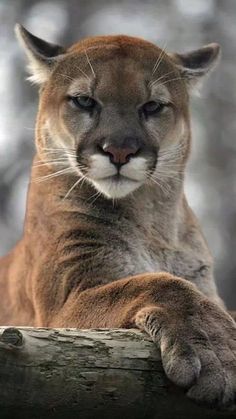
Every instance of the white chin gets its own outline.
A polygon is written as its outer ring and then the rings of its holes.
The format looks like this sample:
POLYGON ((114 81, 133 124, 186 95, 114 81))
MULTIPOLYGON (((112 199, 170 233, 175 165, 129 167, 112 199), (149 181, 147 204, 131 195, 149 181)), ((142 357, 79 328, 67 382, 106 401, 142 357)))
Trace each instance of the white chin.
POLYGON ((111 179, 107 178, 109 179, 102 179, 98 181, 92 181, 93 185, 97 188, 96 189, 108 198, 115 199, 123 198, 141 186, 142 182, 135 181, 130 179, 123 179, 117 180, 111 179))

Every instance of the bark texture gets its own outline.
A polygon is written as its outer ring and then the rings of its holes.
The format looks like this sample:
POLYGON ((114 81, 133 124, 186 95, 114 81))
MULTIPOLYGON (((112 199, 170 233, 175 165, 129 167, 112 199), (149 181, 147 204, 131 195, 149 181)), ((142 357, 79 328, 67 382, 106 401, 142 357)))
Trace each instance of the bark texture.
POLYGON ((0 327, 0 419, 11 418, 42 418, 46 419, 51 418, 84 418, 114 418, 144 419, 171 419, 198 418, 205 419, 236 418, 236 412, 221 412, 197 406, 185 397, 184 392, 173 386, 165 377, 160 360, 160 356, 154 344, 149 340, 147 336, 136 330, 93 330, 26 328, 8 328, 0 327))

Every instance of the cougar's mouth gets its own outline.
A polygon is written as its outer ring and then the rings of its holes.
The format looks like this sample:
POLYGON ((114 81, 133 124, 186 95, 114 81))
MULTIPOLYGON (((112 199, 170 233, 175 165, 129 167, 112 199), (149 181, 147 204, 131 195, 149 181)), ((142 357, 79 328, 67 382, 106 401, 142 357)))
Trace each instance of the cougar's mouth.
POLYGON ((139 187, 143 183, 136 180, 130 178, 119 173, 102 178, 92 180, 92 183, 98 191, 108 198, 115 199, 123 198, 124 197, 131 193, 139 187))
POLYGON ((110 176, 100 177, 95 179, 95 181, 99 182, 100 181, 105 181, 105 180, 109 181, 120 182, 124 181, 139 182, 135 179, 131 178, 127 176, 122 175, 120 172, 118 172, 115 174, 110 176))

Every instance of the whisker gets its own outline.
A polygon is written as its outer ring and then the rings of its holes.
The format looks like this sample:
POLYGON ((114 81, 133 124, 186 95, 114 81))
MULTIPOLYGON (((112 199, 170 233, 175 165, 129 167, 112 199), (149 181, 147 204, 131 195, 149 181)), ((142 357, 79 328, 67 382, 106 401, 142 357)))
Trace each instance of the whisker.
POLYGON ((59 164, 68 163, 68 159, 64 158, 66 159, 54 160, 52 160, 40 162, 34 162, 36 163, 31 166, 33 167, 39 167, 44 166, 50 164, 59 164))
POLYGON ((171 190, 169 186, 168 187, 167 189, 167 185, 163 185, 163 182, 162 184, 159 178, 158 180, 154 178, 152 173, 148 172, 147 174, 148 179, 157 185, 165 195, 169 196, 170 190, 171 190))
POLYGON ((165 173, 156 172, 154 176, 153 177, 154 179, 159 180, 165 181, 168 180, 172 180, 178 183, 182 183, 183 182, 182 179, 180 179, 178 178, 176 173, 174 173, 169 175, 163 174, 165 173))
POLYGON ((89 198, 87 201, 88 203, 90 199, 94 197, 96 198, 89 204, 93 205, 96 201, 102 194, 99 190, 98 192, 97 192, 90 197, 89 198))
POLYGON ((37 178, 33 180, 34 182, 39 183, 43 182, 44 181, 49 180, 53 178, 64 174, 69 172, 73 173, 74 169, 70 167, 58 171, 51 174, 40 177, 37 178))
POLYGON ((65 200, 77 185, 79 185, 80 182, 86 178, 86 176, 84 175, 76 181, 68 191, 65 195, 63 199, 63 201, 65 200))
POLYGON ((180 154, 174 157, 173 155, 167 155, 163 157, 159 157, 158 160, 159 165, 164 166, 162 165, 170 167, 175 165, 181 167, 181 166, 184 167, 185 165, 181 162, 179 160, 182 156, 182 154, 180 154))
POLYGON ((153 75, 154 75, 160 64, 164 56, 166 49, 167 45, 167 41, 163 46, 163 47, 159 56, 160 57, 158 57, 153 69, 152 74, 153 75))
POLYGON ((162 85, 162 86, 166 84, 177 80, 181 80, 184 81, 184 78, 180 77, 177 77, 166 81, 162 83, 157 84, 156 86, 162 85))
POLYGON ((79 70, 91 83, 91 79, 80 67, 76 65, 75 68, 79 70))
MULTIPOLYGON (((63 158, 73 157, 76 158, 76 155, 71 153, 67 153, 65 154, 58 151, 59 152, 48 152, 44 153, 46 158, 50 159, 51 160, 55 160, 63 158)), ((41 158, 42 161, 45 161, 44 158, 41 158)))
POLYGON ((179 166, 184 166, 184 163, 180 162, 179 160, 182 155, 183 154, 180 154, 176 156, 170 155, 168 155, 161 157, 158 158, 158 163, 161 164, 168 164, 169 167, 171 164, 179 166))
POLYGON ((93 198, 99 194, 101 192, 97 191, 95 193, 90 196, 87 200, 88 203, 89 201, 89 200, 93 198))
POLYGON ((177 72, 175 71, 177 70, 173 70, 169 72, 156 79, 157 80, 151 81, 149 83, 149 87, 154 87, 152 86, 156 85, 157 82, 163 79, 169 75, 177 72))
POLYGON ((163 166, 161 167, 157 165, 156 171, 153 173, 157 172, 161 174, 162 173, 178 174, 182 174, 186 172, 183 170, 179 170, 178 166, 175 170, 175 167, 171 166, 163 166))
POLYGON ((170 157, 171 157, 175 160, 183 154, 182 152, 185 151, 186 146, 185 145, 185 144, 180 143, 175 145, 169 146, 164 148, 159 151, 159 159, 166 160, 170 157))
POLYGON ((42 150, 57 151, 65 151, 69 150, 71 151, 75 151, 75 149, 71 148, 63 148, 65 147, 57 148, 41 148, 43 147, 39 148, 42 150))
POLYGON ((82 188, 86 180, 88 180, 88 179, 85 175, 81 183, 80 187, 82 188))
POLYGON ((163 156, 164 155, 168 154, 172 154, 172 155, 176 153, 178 153, 184 150, 186 148, 183 146, 178 146, 180 147, 177 146, 175 147, 171 146, 173 147, 168 147, 164 149, 162 149, 159 151, 159 155, 163 156))
POLYGON ((178 167, 182 167, 186 166, 184 164, 179 162, 179 157, 181 157, 181 155, 178 155, 177 158, 170 155, 168 156, 158 158, 158 162, 161 166, 164 165, 170 167, 174 166, 178 167))
POLYGON ((94 77, 95 79, 96 77, 93 67, 89 58, 86 50, 85 49, 85 54, 89 65, 91 70, 94 77))
POLYGON ((156 170, 155 173, 155 177, 160 178, 158 177, 168 178, 179 179, 179 177, 183 178, 181 177, 186 173, 183 171, 181 172, 177 171, 173 171, 169 172, 169 170, 165 172, 165 171, 156 170))
POLYGON ((165 161, 161 161, 161 162, 159 161, 157 165, 157 167, 161 167, 159 168, 163 169, 167 170, 166 169, 170 170, 172 169, 176 170, 178 169, 182 169, 184 170, 185 165, 180 164, 176 163, 174 162, 176 161, 171 161, 167 160, 165 161))
POLYGON ((168 147, 164 149, 161 149, 159 152, 160 157, 161 156, 163 156, 167 154, 175 155, 173 154, 178 153, 184 150, 186 148, 183 146, 176 147, 170 146, 172 147, 168 147))
POLYGON ((179 163, 178 164, 178 160, 172 159, 162 159, 164 160, 159 160, 157 164, 157 167, 160 167, 162 169, 169 169, 167 170, 176 169, 185 169, 185 164, 179 163))
POLYGON ((56 73, 62 76, 63 77, 64 77, 69 80, 71 81, 75 80, 73 78, 65 74, 60 73, 56 73))
POLYGON ((40 158, 42 159, 40 160, 45 161, 44 156, 49 160, 56 160, 58 159, 71 157, 76 158, 76 153, 63 150, 54 151, 43 151, 41 148, 40 152, 41 150, 43 153, 43 157, 40 158))
POLYGON ((175 149, 180 147, 184 147, 186 145, 182 142, 178 142, 180 143, 175 143, 170 145, 170 144, 167 145, 160 150, 163 151, 168 150, 172 149, 170 150, 175 149))
POLYGON ((158 159, 158 163, 162 168, 162 166, 170 168, 175 166, 176 167, 182 168, 186 165, 178 161, 180 160, 181 155, 177 156, 177 158, 174 157, 169 155, 158 159))

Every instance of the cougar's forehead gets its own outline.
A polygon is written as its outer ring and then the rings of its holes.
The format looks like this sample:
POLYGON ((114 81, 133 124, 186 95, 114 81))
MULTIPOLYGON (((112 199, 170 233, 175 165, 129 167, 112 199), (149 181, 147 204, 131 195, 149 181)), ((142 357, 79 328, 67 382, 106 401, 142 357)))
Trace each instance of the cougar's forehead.
POLYGON ((95 95, 102 101, 107 102, 120 101, 124 100, 126 105, 130 103, 134 104, 149 100, 152 94, 161 96, 161 98, 169 100, 171 95, 175 92, 174 85, 168 86, 164 83, 158 83, 158 78, 163 77, 161 80, 165 82, 164 77, 169 75, 172 79, 178 75, 177 71, 162 51, 157 48, 152 48, 150 52, 148 47, 142 48, 135 46, 126 45, 121 48, 114 44, 110 44, 109 47, 103 48, 99 46, 89 48, 81 53, 81 51, 73 53, 73 60, 69 66, 67 62, 67 72, 70 71, 70 76, 72 80, 70 86, 70 95, 78 92, 95 95), (155 69, 155 63, 158 64, 155 69), (160 63, 157 63, 160 58, 160 63))
POLYGON ((147 94, 147 88, 148 78, 145 69, 136 61, 132 58, 128 57, 119 57, 114 54, 111 59, 105 60, 94 60, 93 64, 95 75, 94 86, 92 86, 94 95, 99 98, 101 102, 107 103, 120 102, 124 101, 124 104, 128 105, 129 103, 136 104, 148 99, 147 94))

